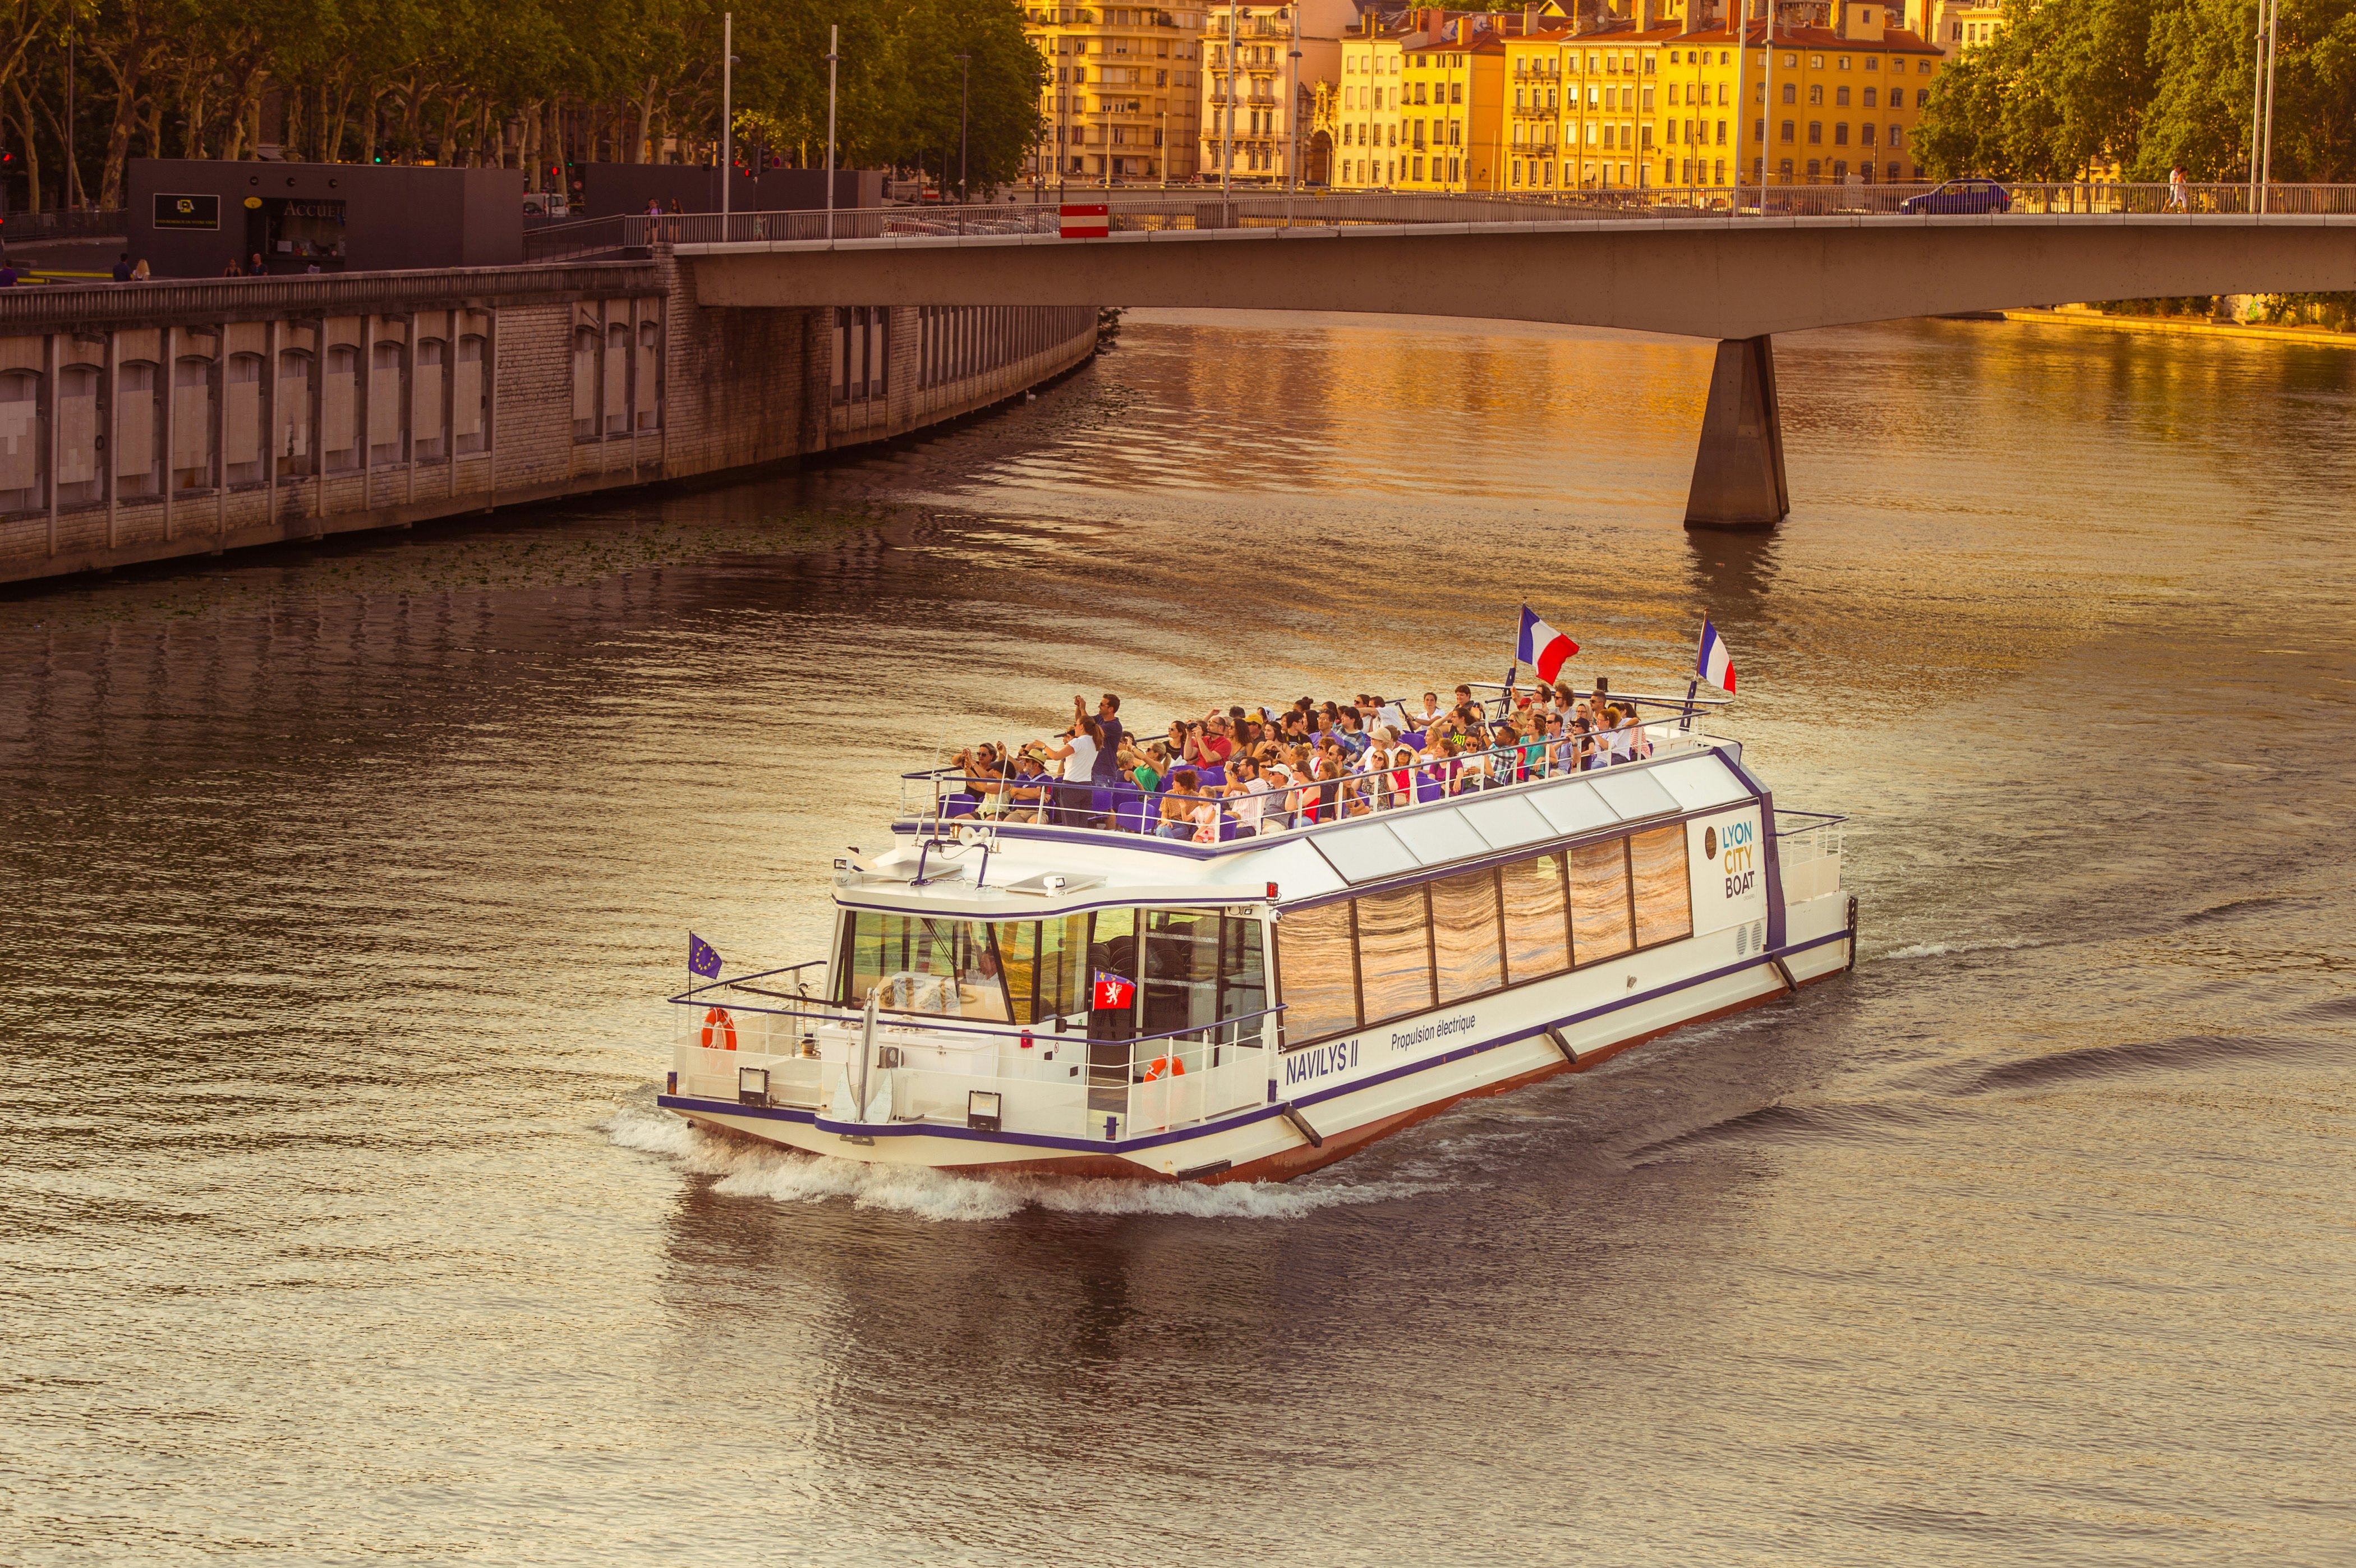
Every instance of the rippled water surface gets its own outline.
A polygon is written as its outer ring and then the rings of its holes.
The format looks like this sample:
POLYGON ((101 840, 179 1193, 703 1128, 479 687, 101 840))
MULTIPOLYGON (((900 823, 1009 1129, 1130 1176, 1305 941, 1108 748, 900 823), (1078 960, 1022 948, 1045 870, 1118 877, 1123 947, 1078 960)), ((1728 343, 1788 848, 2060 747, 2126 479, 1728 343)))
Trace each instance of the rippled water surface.
POLYGON ((0 599, 0 1561, 735 1563, 2343 1563, 2356 1560, 2355 926, 2345 844, 2356 805, 2356 352, 1942 322, 1807 335, 1779 343, 1795 515, 1769 538, 1679 528, 1708 346, 1478 322, 1133 316, 1120 349, 1024 406, 820 471, 24 593, 0 599), (1784 804, 1845 811, 1866 956, 1852 977, 1503 1099, 1469 1104, 1289 1187, 1176 1189, 883 1175, 702 1140, 651 1104, 687 926, 743 967, 818 951, 829 856, 875 833, 896 774, 947 741, 1041 733, 1075 692, 1120 691, 1142 721, 1220 701, 1494 679, 1525 598, 1585 642, 1580 666, 1630 684, 1671 678, 1707 612, 1741 670, 1734 720, 1784 804))

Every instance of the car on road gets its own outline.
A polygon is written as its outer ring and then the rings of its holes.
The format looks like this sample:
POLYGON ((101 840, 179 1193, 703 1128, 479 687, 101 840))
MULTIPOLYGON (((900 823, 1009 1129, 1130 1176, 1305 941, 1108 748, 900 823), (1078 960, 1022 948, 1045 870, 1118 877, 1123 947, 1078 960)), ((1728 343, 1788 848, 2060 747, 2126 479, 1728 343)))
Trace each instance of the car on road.
POLYGON ((1946 181, 1926 192, 1903 199, 1900 209, 1906 214, 1968 214, 2008 212, 2011 205, 2011 194, 2004 185, 1993 179, 1967 178, 1946 181))

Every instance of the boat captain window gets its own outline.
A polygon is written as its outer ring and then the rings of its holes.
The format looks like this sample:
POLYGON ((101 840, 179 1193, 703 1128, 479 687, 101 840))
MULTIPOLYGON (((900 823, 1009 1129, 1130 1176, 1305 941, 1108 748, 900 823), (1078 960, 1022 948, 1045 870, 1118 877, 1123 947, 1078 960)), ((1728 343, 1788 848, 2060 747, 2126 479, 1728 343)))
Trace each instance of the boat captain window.
POLYGON ((841 999, 849 1005, 863 1005, 870 991, 877 993, 880 1011, 1010 1022, 1001 957, 989 922, 857 912, 844 921, 846 994, 841 999))

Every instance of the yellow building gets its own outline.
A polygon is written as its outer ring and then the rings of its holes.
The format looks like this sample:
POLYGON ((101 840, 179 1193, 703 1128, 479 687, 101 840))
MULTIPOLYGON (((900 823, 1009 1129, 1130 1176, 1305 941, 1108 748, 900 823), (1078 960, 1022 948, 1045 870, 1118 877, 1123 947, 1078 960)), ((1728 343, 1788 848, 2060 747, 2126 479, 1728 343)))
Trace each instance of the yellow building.
POLYGON ((1560 48, 1562 109, 1556 134, 1557 188, 1592 189, 1626 188, 1655 184, 1648 175, 1657 128, 1659 72, 1665 45, 1681 36, 1682 28, 1673 24, 1641 29, 1622 21, 1617 29, 1576 35, 1564 39, 1560 48))
POLYGON ((1333 184, 1336 189, 1378 189, 1391 187, 1398 180, 1405 40, 1421 36, 1401 27, 1384 28, 1369 15, 1361 29, 1342 39, 1337 143, 1333 184))
POLYGON ((1025 169, 1035 180, 1098 183, 1188 180, 1195 177, 1201 84, 1201 11, 1068 5, 1023 8, 1024 29, 1051 69, 1041 103, 1045 134, 1025 169))
MULTIPOLYGON (((1763 23, 1752 26, 1744 88, 1752 113, 1733 118, 1726 156, 1730 169, 1738 157, 1746 181, 1758 181, 1763 167, 1775 183, 1912 181, 1922 177, 1912 146, 1912 135, 1945 55, 1911 32, 1886 25, 1890 11, 1878 4, 1843 5, 1834 27, 1777 27, 1772 49, 1757 47, 1766 42, 1763 23)), ((1736 73, 1729 33, 1696 36, 1710 63, 1670 68, 1681 83, 1708 89, 1712 113, 1703 123, 1697 104, 1685 103, 1708 136, 1663 146, 1664 166, 1676 163, 1675 176, 1659 183, 1687 185, 1685 165, 1708 163, 1716 185, 1719 103, 1730 97, 1736 73)))

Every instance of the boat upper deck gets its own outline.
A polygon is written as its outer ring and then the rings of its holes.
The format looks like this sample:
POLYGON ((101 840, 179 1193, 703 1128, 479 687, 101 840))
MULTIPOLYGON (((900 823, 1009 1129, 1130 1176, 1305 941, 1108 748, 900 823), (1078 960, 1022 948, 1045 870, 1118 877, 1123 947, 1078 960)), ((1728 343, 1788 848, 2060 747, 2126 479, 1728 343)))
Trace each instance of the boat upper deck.
MULTIPOLYGON (((1205 842, 1058 822, 1006 822, 957 808, 957 770, 929 770, 905 776, 911 796, 893 827, 902 845, 873 863, 837 862, 837 898, 862 907, 1009 918, 1015 903, 1042 912, 1136 902, 1301 902, 1419 875, 1540 852, 1550 844, 1737 806, 1764 793, 1741 766, 1740 743, 1667 722, 1651 725, 1652 756, 1609 767, 1565 773, 1511 746, 1491 754, 1515 765, 1482 776, 1479 789, 1451 789, 1468 776, 1419 763, 1408 789, 1391 789, 1356 813, 1283 822, 1263 813, 1252 832, 1223 814, 1218 837, 1205 842)), ((1088 804, 1108 806, 1114 791, 1096 790, 1088 804)))

